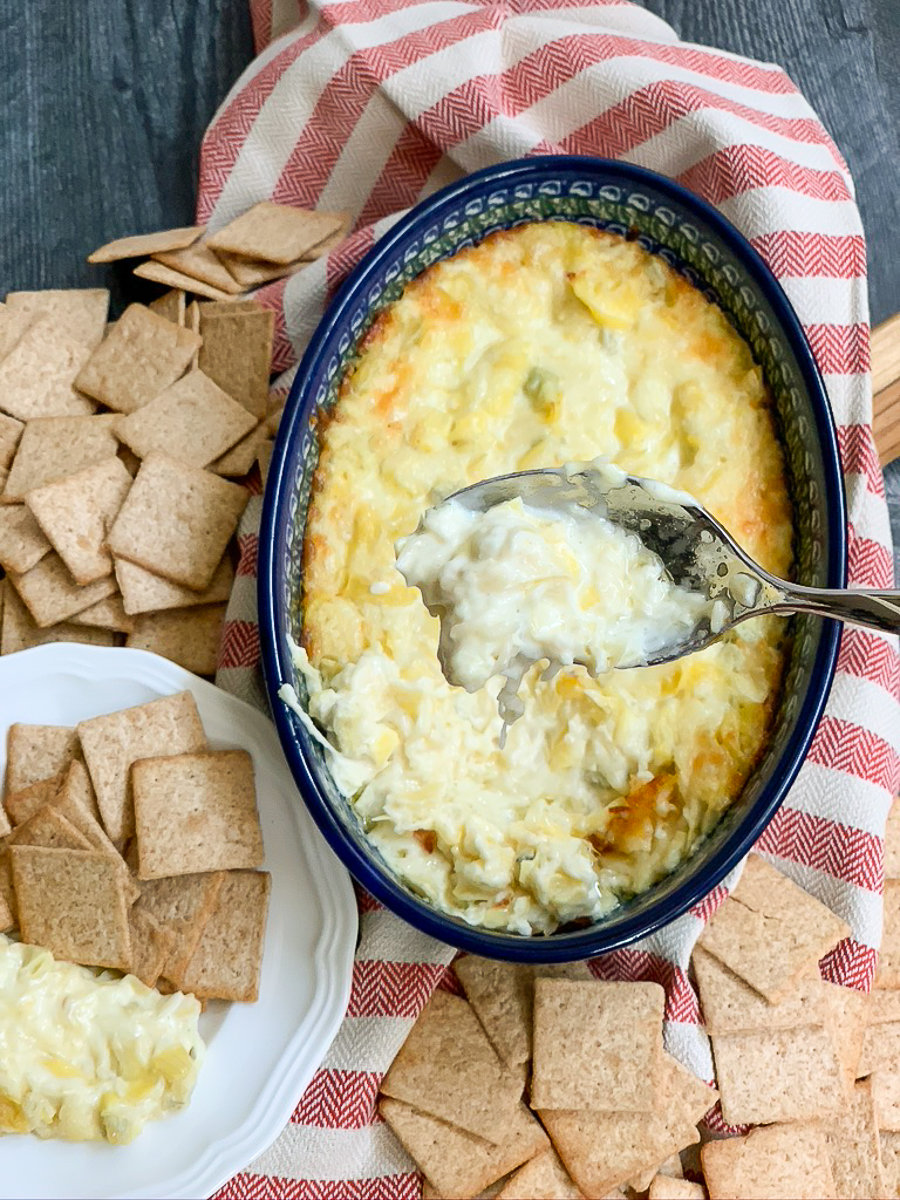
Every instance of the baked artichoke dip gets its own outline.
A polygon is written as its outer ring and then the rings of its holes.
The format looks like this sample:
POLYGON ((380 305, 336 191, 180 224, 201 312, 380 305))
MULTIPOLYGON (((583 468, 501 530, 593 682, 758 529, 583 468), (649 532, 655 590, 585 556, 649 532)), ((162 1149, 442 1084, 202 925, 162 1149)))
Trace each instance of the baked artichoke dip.
POLYGON ((178 993, 164 997, 130 975, 122 977, 61 961, 43 948, 14 942, 0 934, 0 1134, 33 1132, 40 1137, 75 1141, 104 1140, 115 1145, 132 1142, 148 1121, 169 1115, 188 1104, 205 1050, 198 1031, 199 1003, 194 997, 178 993))
POLYGON ((302 640, 295 657, 308 685, 308 715, 327 740, 330 771, 388 865, 406 885, 439 908, 477 926, 530 936, 603 915, 680 865, 738 796, 763 747, 777 698, 785 651, 779 617, 746 621, 708 649, 669 664, 589 674, 583 666, 564 667, 549 679, 545 661, 533 664, 517 687, 522 710, 502 743, 498 696, 505 681, 498 673, 471 693, 446 681, 438 658, 439 622, 396 568, 395 542, 414 533, 425 510, 460 488, 495 475, 604 457, 629 473, 654 479, 696 496, 766 569, 784 576, 791 562, 792 528, 782 457, 760 368, 722 312, 675 272, 633 242, 573 223, 545 221, 499 233, 431 268, 374 322, 325 426, 306 529, 302 640))

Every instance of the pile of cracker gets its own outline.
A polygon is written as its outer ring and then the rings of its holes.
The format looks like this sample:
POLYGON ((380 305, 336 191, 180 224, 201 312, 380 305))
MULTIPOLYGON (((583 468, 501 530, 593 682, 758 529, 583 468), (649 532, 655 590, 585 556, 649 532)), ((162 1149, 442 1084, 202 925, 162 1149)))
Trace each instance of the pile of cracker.
POLYGON ((440 991, 433 996, 384 1079, 379 1109, 425 1175, 425 1195, 455 1200, 482 1195, 521 1200, 617 1196, 725 1200, 844 1197, 862 1200, 898 1195, 900 1163, 900 812, 895 804, 888 830, 885 941, 872 995, 823 981, 818 963, 849 934, 847 924, 758 855, 749 855, 741 880, 707 925, 693 954, 692 968, 713 1053, 718 1092, 701 1082, 662 1048, 663 991, 653 983, 601 983, 583 965, 532 968, 465 956, 454 965, 466 999, 440 991), (698 1125, 718 1098, 724 1123, 747 1131, 727 1138, 698 1125))
POLYGON ((717 1099, 716 1093, 663 1049, 664 990, 657 983, 598 983, 585 964, 533 968, 472 957, 459 960, 454 967, 467 999, 436 990, 382 1082, 381 1114, 426 1176, 425 1197, 468 1198, 503 1178, 501 1189, 487 1193, 507 1200, 623 1196, 627 1184, 654 1197, 703 1195, 683 1178, 678 1151, 701 1140, 697 1125, 717 1099))
POLYGON ((192 694, 185 692, 83 721, 76 727, 13 724, 8 731, 5 795, 0 810, 0 932, 16 932, 22 941, 49 949, 58 959, 133 974, 150 988, 192 993, 200 999, 253 1001, 257 999, 270 884, 269 873, 258 870, 264 857, 251 756, 243 750, 211 750, 192 694))
POLYGON ((252 283, 297 268, 345 236, 344 214, 314 213, 262 203, 207 239, 202 226, 120 240, 95 252, 91 261, 108 262, 140 254, 154 254, 136 273, 178 285, 148 306, 132 303, 115 323, 107 324, 109 292, 102 288, 9 293, 0 309, 0 567, 3 571, 0 653, 10 653, 55 640, 130 646, 155 652, 200 675, 214 673, 225 610, 234 577, 234 535, 257 471, 265 478, 283 403, 268 400, 275 315, 240 297, 252 283), (213 268, 231 281, 227 289, 208 283, 213 268), (187 303, 187 292, 215 298, 187 303))

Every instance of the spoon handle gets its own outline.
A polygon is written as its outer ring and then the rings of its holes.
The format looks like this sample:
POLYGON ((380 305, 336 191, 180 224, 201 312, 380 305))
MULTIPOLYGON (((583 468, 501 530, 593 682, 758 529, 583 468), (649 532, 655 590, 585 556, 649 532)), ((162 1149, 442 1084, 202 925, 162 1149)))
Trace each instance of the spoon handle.
POLYGON ((777 612, 811 613, 891 633, 900 633, 900 590, 837 590, 810 588, 795 584, 784 583, 782 587, 782 598, 771 609, 777 612))

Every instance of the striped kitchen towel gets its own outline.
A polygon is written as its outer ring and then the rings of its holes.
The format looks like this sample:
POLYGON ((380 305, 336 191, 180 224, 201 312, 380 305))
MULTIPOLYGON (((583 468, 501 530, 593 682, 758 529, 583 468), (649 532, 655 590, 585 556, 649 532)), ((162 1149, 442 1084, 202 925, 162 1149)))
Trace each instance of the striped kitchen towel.
MULTIPOLYGON (((851 583, 862 586, 892 586, 892 557, 883 482, 872 442, 864 239, 846 164, 807 102, 780 68, 679 41, 668 24, 621 0, 337 0, 250 0, 259 56, 229 93, 203 141, 198 216, 214 230, 260 199, 353 211, 354 231, 345 244, 308 270, 259 290, 258 301, 276 312, 276 363, 286 392, 294 365, 336 284, 401 211, 466 173, 501 160, 534 153, 579 153, 621 158, 670 175, 714 204, 744 232, 778 276, 797 310, 825 379, 838 426, 848 495, 851 583)), ((445 978, 452 950, 416 932, 360 893, 362 931, 347 1018, 280 1139, 221 1190, 221 1197, 410 1198, 420 1195, 420 1177, 374 1109, 379 1081, 428 996, 445 978)), ((831 979, 862 988, 870 986, 880 935, 884 821, 898 782, 898 656, 891 638, 849 628, 843 635, 836 683, 811 752, 789 797, 758 845, 778 866, 842 915, 853 931, 826 964, 831 979)), ((594 961, 598 978, 657 978, 667 988, 666 1038, 669 1049, 707 1080, 713 1063, 687 972, 689 953, 703 922, 725 893, 722 887, 701 906, 640 945, 594 961)), ((246 511, 240 533, 241 563, 229 609, 218 677, 221 686, 263 706, 255 600, 258 496, 246 511)))

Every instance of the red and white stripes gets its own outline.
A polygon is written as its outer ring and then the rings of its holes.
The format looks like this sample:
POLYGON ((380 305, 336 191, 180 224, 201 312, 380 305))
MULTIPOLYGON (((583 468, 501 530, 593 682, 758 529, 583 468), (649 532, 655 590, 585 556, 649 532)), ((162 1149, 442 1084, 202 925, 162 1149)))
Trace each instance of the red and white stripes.
MULTIPOLYGON (((847 166, 811 108, 781 69, 679 42, 670 28, 641 8, 622 2, 578 4, 570 0, 312 0, 250 0, 259 57, 228 95, 203 142, 198 217, 216 227, 261 198, 352 210, 355 233, 326 260, 257 294, 276 314, 276 364, 285 371, 295 363, 333 290, 349 269, 404 209, 470 170, 516 155, 559 151, 623 158, 670 175, 711 201, 746 234, 788 291, 825 379, 835 415, 848 495, 851 584, 891 586, 892 560, 881 473, 871 438, 864 241, 847 166)), ((446 986, 450 949, 414 932, 360 890, 362 932, 348 1016, 279 1142, 221 1190, 220 1196, 404 1200, 420 1195, 410 1162, 374 1112, 381 1077, 434 986, 446 986)), ((898 782, 898 658, 894 638, 846 628, 827 712, 798 780, 758 845, 781 869, 844 915, 853 932, 826 963, 830 978, 858 988, 870 985, 880 935, 884 821, 898 782)), ((667 988, 666 1039, 670 1049, 708 1080, 713 1065, 687 969, 692 942, 726 892, 721 887, 698 907, 638 946, 593 962, 598 978, 657 978, 667 988)), ((252 500, 242 523, 240 563, 223 642, 219 683, 261 704, 254 573, 260 501, 252 500)))

